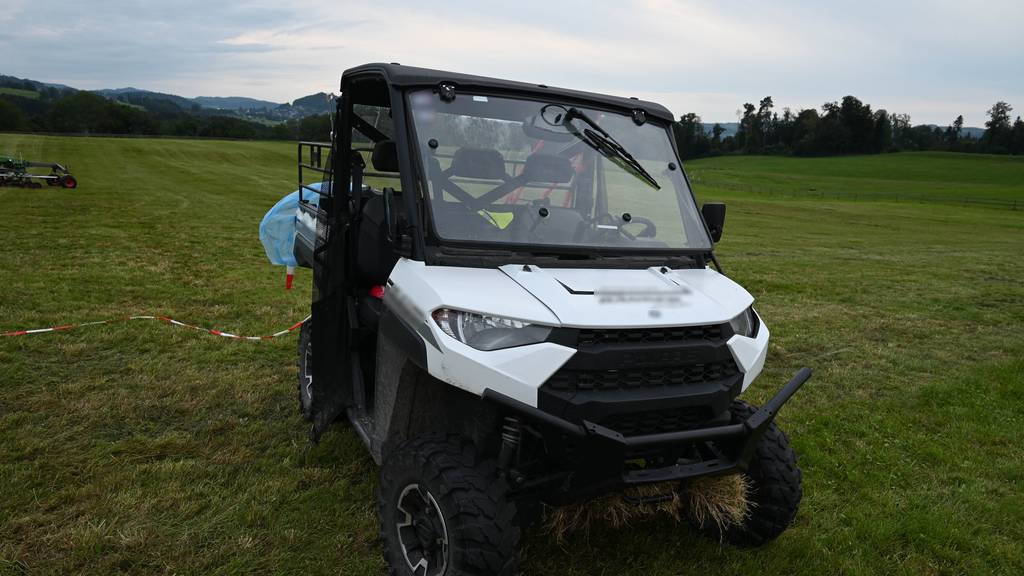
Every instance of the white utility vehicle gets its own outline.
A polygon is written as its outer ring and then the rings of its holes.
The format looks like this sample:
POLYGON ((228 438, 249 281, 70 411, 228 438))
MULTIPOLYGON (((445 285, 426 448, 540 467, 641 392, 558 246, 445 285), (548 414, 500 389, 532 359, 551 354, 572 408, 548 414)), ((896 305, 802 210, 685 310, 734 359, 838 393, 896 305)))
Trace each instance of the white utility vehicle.
POLYGON ((701 476, 743 473, 749 482, 752 505, 744 522, 717 531, 717 535, 739 545, 758 545, 777 537, 794 518, 801 498, 801 476, 787 438, 772 422, 777 412, 811 374, 805 367, 761 409, 736 399, 763 370, 769 336, 748 292, 721 273, 712 248, 723 232, 724 205, 707 203, 699 210, 675 147, 669 110, 644 101, 392 64, 367 64, 344 72, 331 143, 299 144, 300 201, 295 257, 314 271, 312 319, 300 332, 298 398, 315 440, 336 420, 348 420, 380 467, 379 502, 380 532, 392 574, 423 576, 514 573, 519 536, 544 503, 553 506, 584 501, 637 485, 681 483, 701 476))

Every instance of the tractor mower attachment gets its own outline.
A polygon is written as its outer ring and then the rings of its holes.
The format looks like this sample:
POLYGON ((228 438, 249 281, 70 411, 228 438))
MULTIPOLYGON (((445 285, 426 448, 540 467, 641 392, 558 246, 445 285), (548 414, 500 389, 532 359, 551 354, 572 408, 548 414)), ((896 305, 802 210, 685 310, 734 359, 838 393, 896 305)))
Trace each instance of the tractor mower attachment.
POLYGON ((77 180, 64 165, 55 163, 33 162, 9 156, 0 156, 0 187, 42 188, 44 182, 49 186, 58 186, 63 188, 72 189, 77 187, 77 180), (42 174, 30 172, 34 168, 50 168, 50 174, 42 174))

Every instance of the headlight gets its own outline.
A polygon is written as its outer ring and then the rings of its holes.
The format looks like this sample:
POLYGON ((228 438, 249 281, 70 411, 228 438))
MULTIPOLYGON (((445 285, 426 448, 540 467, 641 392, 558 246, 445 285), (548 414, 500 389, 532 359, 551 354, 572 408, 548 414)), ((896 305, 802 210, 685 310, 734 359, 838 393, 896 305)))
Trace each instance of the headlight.
POLYGON ((490 351, 543 342, 551 331, 550 327, 531 324, 522 321, 449 309, 440 309, 433 312, 432 317, 443 332, 461 342, 479 350, 490 351))
POLYGON ((750 307, 734 318, 729 322, 735 334, 747 337, 752 337, 756 336, 758 325, 758 321, 752 307, 750 307))

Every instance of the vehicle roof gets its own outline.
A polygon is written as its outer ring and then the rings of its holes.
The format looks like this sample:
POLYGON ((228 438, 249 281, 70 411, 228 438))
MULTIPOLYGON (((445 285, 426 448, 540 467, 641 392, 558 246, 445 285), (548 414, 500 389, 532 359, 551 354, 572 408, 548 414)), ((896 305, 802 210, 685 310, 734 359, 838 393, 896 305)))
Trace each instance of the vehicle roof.
POLYGON ((674 119, 671 112, 662 105, 652 102, 636 99, 575 90, 481 76, 401 65, 396 63, 370 63, 348 69, 343 74, 341 82, 343 86, 347 77, 366 72, 381 72, 392 85, 402 87, 433 86, 445 81, 455 84, 457 88, 486 89, 544 95, 554 98, 596 103, 605 106, 630 110, 639 108, 645 111, 648 115, 670 121, 674 119))

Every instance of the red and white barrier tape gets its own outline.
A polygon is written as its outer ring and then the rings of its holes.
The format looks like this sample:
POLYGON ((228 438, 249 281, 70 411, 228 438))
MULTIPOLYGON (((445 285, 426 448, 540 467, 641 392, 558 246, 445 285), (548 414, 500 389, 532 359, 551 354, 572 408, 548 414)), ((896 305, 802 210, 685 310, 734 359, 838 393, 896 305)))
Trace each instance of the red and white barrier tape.
POLYGON ((189 324, 164 316, 128 316, 121 318, 65 325, 29 330, 20 330, 0 333, 0 337, 11 336, 20 336, 70 330, 81 327, 137 320, 154 320, 214 335, 232 339, 257 341, 271 339, 286 335, 299 328, 312 317, 309 316, 286 329, 269 335, 259 336, 242 336, 229 333, 224 331, 205 328, 189 324))

